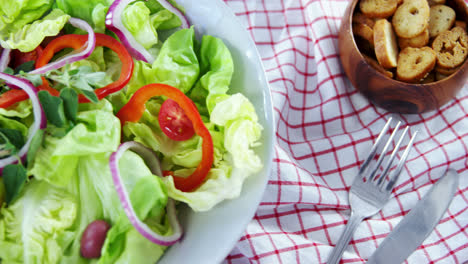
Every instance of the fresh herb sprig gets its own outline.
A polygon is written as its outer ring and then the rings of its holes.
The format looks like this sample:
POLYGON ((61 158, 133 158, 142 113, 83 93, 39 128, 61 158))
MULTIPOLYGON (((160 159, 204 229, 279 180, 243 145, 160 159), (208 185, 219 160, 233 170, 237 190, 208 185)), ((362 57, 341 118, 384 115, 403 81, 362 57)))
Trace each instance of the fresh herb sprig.
POLYGON ((21 147, 24 143, 24 139, 22 133, 18 130, 11 129, 7 128, 0 128, 0 158, 7 156, 14 155, 16 155, 21 147))
MULTIPOLYGON (((10 164, 4 167, 2 173, 3 182, 5 189, 5 201, 7 205, 13 202, 17 198, 24 186, 24 185, 27 180, 27 172, 26 168, 18 154, 19 151, 24 144, 24 138, 21 132, 17 130, 4 128, 0 128, 0 152, 6 155, 0 155, 0 158, 4 156, 16 156, 17 160, 18 160, 16 164, 10 164)), ((31 142, 27 156, 26 162, 31 162, 34 158, 38 150, 42 143, 44 132, 43 130, 39 130, 34 136, 31 142)))
POLYGON ((27 178, 27 172, 25 167, 20 163, 16 164, 10 164, 4 167, 2 175, 3 179, 3 182, 5 186, 5 201, 7 205, 11 203, 18 197, 26 182, 27 178))
POLYGON ((46 77, 54 82, 54 88, 58 90, 69 88, 73 89, 77 94, 82 94, 92 102, 96 104, 99 100, 93 89, 104 87, 107 83, 105 72, 94 71, 90 66, 82 66, 72 69, 69 64, 60 69, 50 71, 42 75, 38 74, 29 74, 30 71, 34 69, 34 60, 23 64, 14 69, 8 67, 3 71, 5 73, 22 77, 30 81, 35 86, 41 85, 43 81, 42 76, 46 77))
POLYGON ((98 98, 93 90, 96 88, 102 87, 106 85, 106 72, 98 72, 94 71, 91 67, 87 66, 81 66, 74 69, 70 69, 71 65, 66 65, 63 70, 53 70, 45 74, 47 78, 53 80, 56 84, 58 89, 65 88, 70 88, 74 90, 78 93, 82 94, 86 97, 92 102, 96 103, 98 102, 98 98))

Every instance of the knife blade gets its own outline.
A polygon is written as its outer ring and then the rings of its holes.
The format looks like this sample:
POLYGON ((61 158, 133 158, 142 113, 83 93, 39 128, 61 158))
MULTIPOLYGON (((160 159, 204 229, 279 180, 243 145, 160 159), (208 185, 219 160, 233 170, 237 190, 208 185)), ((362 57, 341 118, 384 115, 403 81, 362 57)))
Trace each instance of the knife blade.
POLYGON ((366 264, 398 264, 403 262, 418 248, 439 222, 450 204, 458 186, 458 173, 453 170, 448 170, 431 188, 415 206, 397 225, 384 240, 381 244, 368 260, 366 264))

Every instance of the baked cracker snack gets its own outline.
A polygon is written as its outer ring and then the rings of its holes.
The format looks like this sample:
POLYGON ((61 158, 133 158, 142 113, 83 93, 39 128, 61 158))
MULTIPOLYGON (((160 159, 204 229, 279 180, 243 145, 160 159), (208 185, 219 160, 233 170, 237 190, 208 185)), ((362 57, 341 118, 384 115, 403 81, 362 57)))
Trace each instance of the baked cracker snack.
POLYGON ((352 25, 352 29, 354 34, 369 42, 369 43, 373 48, 374 44, 374 32, 372 28, 365 24, 361 23, 353 23, 352 25))
POLYGON ((390 16, 394 13, 397 8, 398 2, 398 0, 361 0, 359 4, 360 9, 362 13, 371 18, 385 18, 390 16))
POLYGON ((431 38, 433 38, 445 31, 451 29, 455 21, 456 15, 455 11, 451 7, 444 5, 435 5, 430 7, 429 33, 431 38))
POLYGON ((372 29, 375 23, 375 20, 371 18, 370 18, 363 14, 359 12, 355 12, 353 15, 352 19, 352 23, 363 24, 368 26, 372 29))
POLYGON ((436 63, 436 55, 434 51, 429 47, 417 48, 407 47, 399 53, 398 58, 398 64, 396 73, 398 79, 402 81, 414 83, 419 82, 433 69, 436 63))
POLYGON ((435 71, 444 75, 448 75, 447 76, 452 74, 456 72, 461 66, 462 65, 452 68, 446 68, 439 65, 436 65, 435 67, 435 71))
POLYGON ((385 19, 380 19, 375 22, 374 29, 374 41, 375 51, 376 57, 381 66, 387 69, 396 67, 397 65, 398 48, 396 39, 391 23, 385 19))
POLYGON ((430 39, 429 34, 429 29, 427 28, 420 34, 412 38, 398 38, 398 42, 400 49, 403 49, 407 47, 412 47, 419 48, 427 45, 428 44, 430 39))
POLYGON ((468 36, 465 30, 459 27, 455 27, 449 31, 442 32, 435 38, 432 44, 432 49, 436 52, 437 56, 437 64, 442 67, 447 68, 453 68, 458 66, 462 64, 466 58, 468 54, 468 36))
POLYGON ((430 9, 427 0, 407 0, 402 3, 397 9, 394 14, 392 18, 392 23, 396 33, 399 37, 406 38, 411 38, 416 36, 420 34, 428 27, 430 14, 430 9))
POLYGON ((364 57, 367 62, 374 68, 378 71, 385 75, 386 76, 390 78, 393 78, 393 72, 388 70, 384 68, 374 59, 364 54, 363 55, 364 57))

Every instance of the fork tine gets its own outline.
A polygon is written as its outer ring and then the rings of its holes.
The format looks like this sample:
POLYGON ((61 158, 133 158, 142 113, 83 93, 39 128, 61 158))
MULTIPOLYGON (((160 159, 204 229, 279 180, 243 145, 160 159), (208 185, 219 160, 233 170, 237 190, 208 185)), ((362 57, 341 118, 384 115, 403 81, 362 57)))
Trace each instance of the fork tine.
POLYGON ((394 129, 394 130, 389 138, 386 143, 382 151, 381 150, 381 155, 377 161, 376 165, 374 169, 370 175, 368 180, 371 181, 376 177, 377 173, 377 172, 385 157, 388 149, 391 144, 393 141, 393 139, 397 133, 399 128, 401 124, 401 121, 399 121, 394 129))
POLYGON ((377 149, 380 144, 380 142, 388 130, 389 127, 393 118, 391 116, 381 131, 378 137, 370 151, 370 152, 363 164, 361 166, 359 171, 359 175, 363 175, 364 172, 367 168, 369 164, 375 156, 377 152, 377 149))
POLYGON ((409 126, 408 125, 402 133, 391 155, 383 172, 378 180, 378 184, 381 189, 383 184, 384 183, 387 176, 387 174, 392 165, 397 153, 398 153, 399 149, 400 146, 409 128, 409 126))
POLYGON ((399 177, 401 171, 409 155, 409 153, 413 146, 416 137, 418 133, 418 131, 416 131, 411 138, 399 162, 396 169, 395 170, 390 178, 390 180, 386 187, 387 191, 388 191, 392 190, 399 177))

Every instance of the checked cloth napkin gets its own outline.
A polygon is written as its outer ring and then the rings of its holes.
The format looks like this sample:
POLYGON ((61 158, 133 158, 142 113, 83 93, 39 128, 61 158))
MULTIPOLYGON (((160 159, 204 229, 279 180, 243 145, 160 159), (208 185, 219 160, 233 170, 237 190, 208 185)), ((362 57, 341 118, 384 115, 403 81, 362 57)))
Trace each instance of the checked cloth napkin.
MULTIPOLYGON (((342 233, 350 215, 348 192, 353 179, 385 122, 392 114, 374 106, 354 88, 346 77, 339 61, 337 35, 348 0, 224 0, 247 29, 257 46, 264 65, 272 94, 276 131, 273 166, 266 191, 254 217, 247 227, 244 234, 224 262, 232 264, 247 263, 325 263, 333 247, 342 233)), ((360 225, 343 256, 342 263, 364 263, 388 234, 449 167, 460 173, 460 183, 453 201, 434 231, 408 259, 405 263, 463 263, 468 261, 468 83, 453 100, 438 110, 419 115, 396 115, 406 124, 411 125, 410 135, 416 130, 420 132, 404 169, 389 201, 381 212, 366 220, 360 225)))

